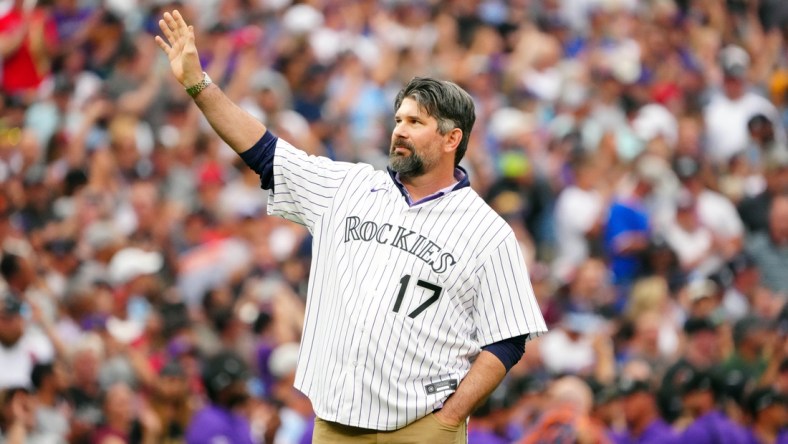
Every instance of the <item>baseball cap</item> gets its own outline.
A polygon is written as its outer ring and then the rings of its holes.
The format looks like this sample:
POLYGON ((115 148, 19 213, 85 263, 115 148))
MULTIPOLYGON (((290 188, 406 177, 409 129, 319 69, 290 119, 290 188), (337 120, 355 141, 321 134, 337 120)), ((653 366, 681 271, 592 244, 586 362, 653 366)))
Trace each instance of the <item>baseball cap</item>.
POLYGON ((749 315, 737 321, 733 328, 732 336, 735 344, 739 343, 751 333, 766 330, 770 330, 773 326, 773 322, 753 315, 749 315))
POLYGON ((680 392, 683 396, 693 392, 704 391, 711 391, 716 395, 719 391, 719 382, 710 372, 701 370, 695 370, 692 374, 680 387, 680 392))
POLYGON ((617 391, 620 396, 628 396, 639 392, 652 393, 652 389, 648 382, 643 380, 632 379, 626 378, 621 378, 618 382, 616 387, 617 391))
POLYGON ((204 385, 210 396, 212 397, 235 382, 240 381, 245 381, 250 375, 247 365, 237 354, 231 351, 222 351, 207 360, 203 368, 202 376, 204 385))
POLYGON ((696 302, 705 298, 714 296, 718 289, 716 284, 709 279, 695 279, 697 280, 690 281, 687 286, 688 296, 690 302, 696 302))
POLYGON ((685 333, 688 335, 692 335, 704 331, 709 331, 716 332, 717 328, 716 324, 707 317, 691 317, 686 320, 683 328, 685 333))
POLYGON ((755 415, 773 405, 788 405, 788 396, 785 395, 778 392, 772 387, 764 387, 755 390, 748 396, 746 406, 750 414, 755 415))
POLYGON ((108 266, 108 270, 111 282, 116 285, 124 284, 137 277, 156 273, 160 271, 163 265, 163 258, 161 254, 157 252, 148 252, 138 248, 133 247, 129 247, 116 252, 112 257, 108 266))
POLYGON ((757 267, 757 264, 751 255, 745 252, 741 252, 730 259, 728 263, 728 267, 733 274, 737 274, 750 269, 757 267))
POLYGON ((750 57, 744 49, 735 45, 728 45, 720 51, 720 64, 723 72, 726 77, 737 78, 741 78, 745 77, 750 65, 750 57))

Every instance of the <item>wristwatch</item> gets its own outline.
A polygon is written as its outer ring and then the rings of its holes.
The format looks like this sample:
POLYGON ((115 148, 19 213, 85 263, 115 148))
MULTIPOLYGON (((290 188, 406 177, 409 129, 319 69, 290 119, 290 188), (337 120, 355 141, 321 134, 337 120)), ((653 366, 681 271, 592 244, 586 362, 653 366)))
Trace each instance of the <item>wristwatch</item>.
POLYGON ((212 82, 212 80, 206 72, 203 72, 203 79, 195 85, 185 88, 187 93, 193 98, 202 91, 209 86, 212 82))

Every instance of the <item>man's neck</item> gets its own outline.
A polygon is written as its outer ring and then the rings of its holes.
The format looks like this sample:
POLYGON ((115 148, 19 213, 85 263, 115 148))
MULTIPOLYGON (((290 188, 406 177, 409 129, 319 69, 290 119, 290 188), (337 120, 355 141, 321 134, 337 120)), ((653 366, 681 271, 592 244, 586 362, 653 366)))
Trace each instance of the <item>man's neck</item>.
POLYGON ((455 177, 454 169, 445 173, 443 171, 425 174, 417 177, 406 177, 398 176, 401 182, 414 202, 419 201, 441 190, 454 184, 458 181, 455 177))

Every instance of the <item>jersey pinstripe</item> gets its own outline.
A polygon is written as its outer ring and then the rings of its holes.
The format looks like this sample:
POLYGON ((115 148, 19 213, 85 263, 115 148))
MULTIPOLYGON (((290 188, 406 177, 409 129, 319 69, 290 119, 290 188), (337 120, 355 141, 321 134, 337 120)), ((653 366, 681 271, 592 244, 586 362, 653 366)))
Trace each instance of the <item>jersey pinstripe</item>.
POLYGON ((274 189, 269 196, 269 213, 305 225, 313 235, 313 251, 305 323, 294 386, 310 398, 317 416, 325 420, 376 430, 399 429, 437 409, 457 387, 483 346, 521 334, 534 338, 547 330, 534 296, 521 251, 511 229, 469 186, 410 208, 387 172, 374 170, 370 165, 334 162, 325 158, 309 156, 279 138, 274 157, 274 189))

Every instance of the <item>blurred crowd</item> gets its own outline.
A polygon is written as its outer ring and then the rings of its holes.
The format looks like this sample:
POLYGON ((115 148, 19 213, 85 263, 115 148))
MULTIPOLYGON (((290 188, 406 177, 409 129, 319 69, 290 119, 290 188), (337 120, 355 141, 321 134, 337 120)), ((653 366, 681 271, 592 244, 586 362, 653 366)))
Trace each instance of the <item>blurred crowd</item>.
POLYGON ((788 94, 788 1, 768 0, 0 0, 0 443, 202 443, 222 422, 212 405, 231 405, 251 435, 231 442, 309 443, 314 415, 308 400, 292 388, 310 264, 310 236, 304 228, 267 215, 259 178, 216 136, 171 73, 153 40, 162 11, 178 8, 195 28, 203 67, 232 100, 264 122, 274 133, 312 154, 385 167, 396 91, 414 75, 438 77, 460 83, 476 100, 477 120, 465 162, 473 187, 509 222, 523 245, 534 290, 552 332, 528 344, 524 358, 469 422, 470 443, 788 443, 788 94))

